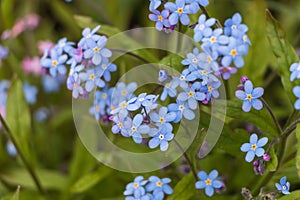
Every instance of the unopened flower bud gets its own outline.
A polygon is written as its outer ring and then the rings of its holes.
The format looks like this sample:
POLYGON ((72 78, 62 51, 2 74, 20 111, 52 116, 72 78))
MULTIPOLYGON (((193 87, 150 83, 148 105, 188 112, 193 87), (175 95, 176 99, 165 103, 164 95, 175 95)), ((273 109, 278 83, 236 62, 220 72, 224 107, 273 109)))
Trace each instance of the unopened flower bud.
POLYGON ((271 158, 270 155, 269 156, 266 152, 263 156, 263 160, 267 162, 270 161, 271 158))

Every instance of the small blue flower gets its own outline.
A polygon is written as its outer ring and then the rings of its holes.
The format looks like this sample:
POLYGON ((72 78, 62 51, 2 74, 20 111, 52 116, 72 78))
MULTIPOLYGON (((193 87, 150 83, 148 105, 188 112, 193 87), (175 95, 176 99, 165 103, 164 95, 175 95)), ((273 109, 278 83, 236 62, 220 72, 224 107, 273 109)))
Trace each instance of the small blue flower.
POLYGON ((162 101, 166 100, 167 96, 174 97, 176 96, 177 92, 176 87, 177 89, 178 83, 179 82, 173 81, 170 82, 165 84, 163 91, 160 97, 160 98, 162 101))
POLYGON ((214 192, 215 192, 214 189, 218 189, 222 187, 223 184, 222 183, 219 179, 218 181, 218 171, 216 170, 212 170, 209 174, 208 176, 207 173, 203 171, 198 172, 198 176, 200 180, 195 183, 195 187, 198 189, 204 189, 205 187, 205 194, 210 197, 213 196, 214 192))
POLYGON ((103 75, 99 68, 91 68, 93 69, 88 69, 87 72, 83 72, 79 74, 79 78, 84 82, 85 82, 85 89, 87 92, 91 92, 95 87, 98 87, 103 88, 105 86, 105 82, 101 79, 102 75, 103 75))
POLYGON ((176 99, 182 102, 187 102, 188 108, 192 109, 193 110, 197 109, 198 103, 197 101, 201 101, 205 99, 205 97, 206 97, 204 93, 196 91, 196 90, 200 89, 202 84, 199 82, 195 82, 191 87, 186 89, 185 91, 180 93, 176 99))
POLYGON ((231 19, 227 19, 224 24, 225 25, 224 30, 225 35, 229 36, 233 36, 239 38, 240 38, 248 31, 248 27, 244 24, 241 24, 242 20, 241 14, 237 13, 236 14, 235 13, 231 19))
POLYGON ((206 20, 206 16, 203 14, 202 13, 199 17, 198 22, 194 29, 194 39, 196 42, 200 42, 201 41, 203 37, 205 37, 207 38, 211 36, 213 32, 211 28, 211 26, 213 26, 215 24, 216 20, 215 18, 210 18, 206 20))
POLYGON ((46 121, 50 114, 49 110, 47 108, 43 107, 41 108, 40 108, 34 112, 34 119, 39 122, 43 122, 46 121))
POLYGON ((171 179, 169 178, 163 178, 161 179, 156 176, 152 176, 150 177, 149 178, 149 182, 146 187, 146 189, 148 192, 152 192, 153 190, 153 196, 155 200, 163 200, 164 198, 164 194, 170 195, 173 193, 173 189, 167 184, 171 182, 171 179))
POLYGON ((166 123, 172 122, 176 117, 176 113, 174 112, 168 112, 168 108, 166 107, 161 107, 158 114, 155 112, 150 113, 150 117, 153 122, 154 122, 159 126, 160 126, 166 123))
POLYGON ((174 84, 179 86, 183 89, 187 89, 189 86, 187 81, 186 80, 186 75, 190 72, 188 71, 190 70, 186 69, 182 71, 182 74, 180 74, 177 76, 173 77, 173 80, 171 80, 175 83, 174 84))
POLYGON ((72 76, 67 79, 67 88, 70 90, 72 90, 72 96, 76 99, 80 96, 78 95, 83 95, 84 91, 80 84, 80 80, 78 76, 76 79, 72 76))
POLYGON ((7 91, 10 86, 10 81, 5 80, 1 80, 3 81, 0 81, 0 107, 3 106, 5 107, 6 106, 7 96, 7 91))
POLYGON ((298 98, 294 104, 294 106, 296 110, 300 110, 300 86, 295 86, 293 89, 293 91, 294 95, 298 98))
POLYGON ((67 59, 67 55, 62 55, 55 51, 57 50, 53 49, 52 48, 50 58, 42 58, 41 61, 41 65, 46 68, 49 68, 49 71, 52 76, 55 77, 58 75, 56 74, 65 75, 67 71, 67 70, 64 64, 66 64, 65 63, 67 59))
POLYGON ((125 200, 153 200, 153 196, 150 194, 146 193, 146 194, 134 196, 127 196, 126 195, 125 200))
POLYGON ((63 38, 61 39, 60 39, 54 48, 58 54, 62 54, 64 52, 68 54, 71 54, 74 48, 74 46, 73 48, 74 42, 69 42, 68 43, 67 38, 63 38))
POLYGON ((182 118, 183 117, 188 120, 193 120, 195 117, 195 113, 191 110, 186 102, 182 102, 177 100, 177 103, 173 103, 168 105, 168 110, 176 113, 176 119, 175 117, 174 123, 178 123, 182 118))
POLYGON ((96 42, 92 40, 88 40, 87 44, 88 50, 87 48, 84 52, 84 58, 87 59, 92 58, 92 63, 95 65, 99 65, 102 61, 104 58, 108 58, 112 56, 112 52, 108 49, 103 47, 105 46, 107 42, 107 38, 104 36, 100 36, 99 40, 96 42))
POLYGON ((148 144, 151 149, 153 149, 157 147, 158 146, 160 146, 160 150, 162 151, 166 151, 168 148, 169 144, 168 142, 172 140, 174 138, 174 134, 172 132, 173 128, 171 124, 167 123, 165 123, 160 127, 158 131, 153 131, 148 134, 153 137, 149 142, 148 144))
POLYGON ((250 143, 244 143, 240 148, 241 151, 243 152, 247 152, 245 159, 248 162, 252 162, 255 156, 260 157, 265 153, 265 151, 262 147, 266 145, 268 141, 268 138, 266 137, 264 137, 258 140, 258 136, 255 133, 250 136, 250 143))
POLYGON ((111 63, 108 62, 108 59, 104 59, 102 63, 99 67, 100 67, 100 73, 103 74, 104 80, 108 82, 111 80, 111 72, 115 72, 117 70, 117 66, 115 64, 111 63))
POLYGON ((223 66, 230 66, 230 65, 233 60, 234 65, 239 68, 243 66, 244 66, 244 61, 242 57, 242 56, 247 54, 248 52, 248 46, 244 44, 239 44, 237 40, 231 37, 230 39, 229 37, 229 42, 228 46, 220 46, 218 49, 219 52, 223 55, 224 55, 221 62, 223 66))
POLYGON ((152 11, 157 9, 161 4, 161 0, 150 0, 149 10, 152 11))
POLYGON ((244 91, 240 90, 238 90, 235 92, 235 96, 241 100, 244 100, 243 105, 242 107, 243 111, 248 112, 251 110, 251 106, 252 107, 257 110, 261 110, 263 107, 263 105, 260 99, 259 98, 263 95, 264 91, 264 89, 260 87, 254 88, 253 90, 253 85, 251 81, 249 80, 247 80, 244 85, 244 91))
POLYGON ((9 49, 1 45, 0 46, 0 68, 2 64, 2 59, 6 58, 8 56, 9 50, 9 49))
POLYGON ((89 48, 87 47, 87 43, 91 43, 89 42, 93 41, 95 42, 99 40, 101 36, 96 34, 95 33, 99 30, 101 26, 97 26, 92 30, 92 32, 90 28, 85 28, 82 32, 83 39, 82 37, 80 41, 79 40, 78 46, 83 47, 85 49, 89 48))
POLYGON ((129 129, 132 127, 132 119, 126 115, 124 115, 120 113, 120 114, 114 116, 113 119, 114 123, 115 123, 112 127, 112 129, 111 129, 114 134, 120 133, 125 137, 130 137, 130 136, 127 131, 129 129))
POLYGON ((159 31, 163 30, 164 27, 170 27, 170 24, 168 19, 169 13, 169 11, 168 10, 164 10, 161 12, 160 12, 157 10, 155 10, 151 11, 155 14, 149 14, 149 19, 155 22, 156 22, 156 29, 159 31))
POLYGON ((112 101, 112 105, 117 106, 118 106, 120 102, 125 101, 127 101, 134 97, 133 91, 134 92, 137 88, 137 84, 134 82, 130 83, 127 85, 124 84, 126 83, 120 82, 118 84, 117 82, 115 89, 113 91, 112 96, 113 100, 112 101))
POLYGON ((196 70, 200 67, 201 63, 200 60, 200 56, 199 58, 200 54, 199 49, 195 48, 193 49, 193 53, 189 53, 185 56, 187 57, 186 59, 182 60, 181 64, 188 66, 189 66, 189 71, 192 72, 196 70))
POLYGON ((142 124, 143 120, 143 116, 140 114, 138 114, 133 118, 132 125, 128 131, 127 132, 133 139, 135 143, 139 144, 142 143, 142 138, 141 134, 145 134, 149 133, 150 129, 150 127, 148 125, 142 124))
POLYGON ((298 63, 293 63, 290 67, 290 71, 292 72, 290 76, 290 81, 294 81, 296 78, 299 79, 300 79, 300 62, 298 63))
POLYGON ((8 141, 6 145, 6 149, 8 154, 13 157, 17 156, 18 153, 17 150, 14 145, 11 141, 8 141))
POLYGON ((169 16, 169 19, 170 25, 174 25, 178 23, 179 19, 183 25, 187 25, 191 22, 190 21, 188 14, 190 14, 190 12, 189 5, 188 7, 185 3, 185 0, 176 0, 175 3, 171 2, 168 2, 164 5, 166 9, 171 10, 169 11, 173 13, 169 16))
POLYGON ((28 104, 35 104, 36 102, 36 96, 38 92, 38 90, 36 86, 32 86, 26 83, 24 83, 23 88, 24 93, 25 97, 26 100, 28 104))
POLYGON ((142 176, 137 176, 134 180, 134 182, 127 184, 126 189, 124 192, 124 195, 134 195, 134 197, 139 197, 145 194, 146 193, 145 190, 144 186, 147 182, 148 181, 143 179, 145 178, 142 176))
POLYGON ((208 7, 209 1, 207 0, 186 0, 186 3, 190 3, 189 8, 192 14, 196 14, 200 9, 199 5, 202 6, 206 7, 207 5, 208 7))
POLYGON ((218 79, 218 81, 209 81, 206 87, 207 87, 206 94, 206 99, 209 100, 212 98, 210 97, 217 98, 219 97, 219 93, 218 89, 221 85, 221 83, 218 79))
POLYGON ((219 45, 224 45, 228 44, 230 40, 229 39, 228 37, 222 34, 224 29, 218 28, 212 32, 212 34, 207 37, 205 37, 202 39, 203 43, 202 47, 203 49, 208 48, 208 47, 214 51, 215 51, 221 46, 219 45))
POLYGON ((278 191, 280 191, 284 194, 286 195, 290 194, 289 190, 290 188, 290 184, 291 183, 287 182, 287 180, 286 176, 282 177, 280 180, 280 184, 276 183, 275 185, 278 191))

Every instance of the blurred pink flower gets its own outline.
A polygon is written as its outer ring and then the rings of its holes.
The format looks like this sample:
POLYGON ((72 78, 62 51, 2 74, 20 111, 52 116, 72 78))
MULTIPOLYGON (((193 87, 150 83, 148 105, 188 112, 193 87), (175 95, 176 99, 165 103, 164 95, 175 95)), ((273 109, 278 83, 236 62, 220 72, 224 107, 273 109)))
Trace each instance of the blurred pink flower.
POLYGON ((11 36, 11 30, 4 30, 1 36, 2 41, 3 40, 6 40, 10 38, 11 36))
POLYGON ((31 73, 35 75, 39 75, 43 74, 42 68, 40 64, 40 61, 39 57, 35 57, 31 58, 30 57, 26 57, 22 62, 22 67, 25 73, 31 73))
POLYGON ((13 37, 13 38, 18 36, 20 34, 26 29, 26 25, 24 21, 25 20, 18 20, 13 27, 11 31, 12 35, 10 36, 13 37))
POLYGON ((56 45, 54 43, 48 40, 43 40, 45 41, 39 41, 38 44, 38 48, 41 55, 43 55, 45 50, 47 49, 50 50, 56 45))
POLYGON ((40 16, 39 16, 36 14, 30 14, 26 16, 24 20, 25 24, 26 24, 26 28, 31 30, 36 28, 39 24, 40 20, 40 16))

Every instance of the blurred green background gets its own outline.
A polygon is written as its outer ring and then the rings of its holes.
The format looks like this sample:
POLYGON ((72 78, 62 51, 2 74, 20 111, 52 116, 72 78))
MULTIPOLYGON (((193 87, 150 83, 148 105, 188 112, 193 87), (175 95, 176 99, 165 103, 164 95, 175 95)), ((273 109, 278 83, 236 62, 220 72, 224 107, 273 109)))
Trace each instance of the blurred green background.
MULTIPOLYGON (((37 45, 40 40, 50 40, 55 43, 59 38, 66 37, 73 42, 80 39, 82 30, 74 16, 79 15, 91 17, 95 23, 108 25, 122 31, 137 27, 155 26, 148 18, 148 0, 75 0, 71 3, 67 3, 62 0, 0 0, 0 33, 13 27, 17 20, 31 13, 39 14, 41 20, 39 25, 35 30, 27 31, 12 39, 0 41, 1 45, 7 46, 10 50, 9 57, 4 61, 0 70, 0 80, 4 79, 13 80, 16 76, 24 82, 29 82, 39 87, 38 103, 29 107, 31 122, 31 128, 28 137, 32 162, 43 185, 47 192, 48 199, 73 199, 77 200, 94 199, 124 199, 123 192, 127 183, 132 181, 137 174, 130 174, 117 171, 106 167, 96 161, 84 148, 77 136, 72 117, 72 101, 71 94, 63 84, 59 93, 45 94, 40 85, 40 77, 23 74, 21 67, 21 62, 25 57, 41 56, 38 51, 37 45), (32 116, 35 110, 41 107, 49 108, 49 118, 44 122, 37 122, 32 116)), ((258 86, 263 86, 265 90, 265 97, 270 103, 280 121, 284 123, 292 111, 293 107, 281 85, 280 78, 275 67, 276 61, 268 42, 265 29, 266 25, 265 11, 267 7, 280 22, 286 31, 287 39, 296 49, 300 47, 300 0, 290 0, 267 1, 259 0, 210 0, 210 4, 207 9, 211 16, 219 19, 222 23, 236 12, 240 12, 243 17, 243 21, 249 26, 249 37, 252 43, 249 53, 245 58, 246 64, 229 82, 230 94, 232 98, 241 75, 247 75, 258 86)), ((248 136, 245 131, 240 129, 245 127, 242 121, 236 120, 228 120, 228 125, 225 129, 214 151, 205 159, 197 161, 201 169, 208 171, 216 168, 224 178, 227 188, 223 195, 215 195, 212 199, 242 199, 240 193, 242 187, 254 187, 261 178, 253 174, 252 165, 245 162, 239 148, 242 143, 248 141, 248 136), (229 143, 230 147, 224 147, 224 143, 229 143)), ((0 135, 0 199, 10 199, 19 184, 21 188, 20 199, 46 199, 39 193, 19 157, 13 157, 8 155, 5 149, 7 138, 4 134, 0 135)), ((300 180, 297 176, 297 170, 295 164, 291 161, 268 183, 267 188, 274 189, 274 185, 283 175, 287 175, 292 184, 292 190, 300 187, 300 180)), ((172 178, 171 186, 175 187, 176 183, 186 175, 179 170, 183 162, 179 160, 170 166, 159 171, 142 175, 146 177, 153 175, 172 178)), ((126 61, 116 61, 119 66, 138 64, 136 60, 127 57, 126 61)), ((288 156, 293 156, 297 147, 289 149, 285 159, 293 159, 288 156)), ((199 199, 198 193, 193 191, 190 199, 199 199)), ((203 121, 202 126, 208 125, 209 121, 203 121)), ((294 138, 290 138, 290 144, 294 144, 294 138)))

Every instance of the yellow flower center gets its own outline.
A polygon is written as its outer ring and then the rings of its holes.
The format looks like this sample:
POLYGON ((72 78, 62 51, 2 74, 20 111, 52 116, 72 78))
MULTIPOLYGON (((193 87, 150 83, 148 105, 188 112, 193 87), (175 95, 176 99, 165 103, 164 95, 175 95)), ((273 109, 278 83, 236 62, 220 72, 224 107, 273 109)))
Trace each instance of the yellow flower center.
POLYGON ((99 53, 100 49, 98 47, 94 47, 93 49, 94 53, 99 53))
POLYGON ((102 96, 103 99, 106 99, 107 98, 107 94, 105 93, 103 93, 102 96))
POLYGON ((257 146, 256 144, 253 144, 251 147, 252 150, 256 150, 257 146))
POLYGON ((133 187, 135 188, 139 187, 139 184, 138 183, 134 183, 133 187))
POLYGON ((210 41, 211 43, 215 43, 216 41, 216 37, 212 36, 210 39, 210 41))
POLYGON ((212 92, 213 88, 212 86, 209 86, 208 89, 209 92, 212 92))
POLYGON ((168 83, 164 86, 167 88, 170 88, 170 83, 168 83))
POLYGON ((99 106, 95 106, 95 109, 98 113, 100 111, 100 107, 99 106))
POLYGON ((236 49, 232 49, 234 50, 231 50, 230 55, 234 57, 238 54, 237 53, 236 49))
POLYGON ((202 75, 207 75, 209 73, 205 70, 203 70, 201 71, 202 75))
POLYGON ((247 100, 252 100, 252 95, 250 94, 249 93, 246 97, 247 100))
POLYGON ((208 178, 205 182, 206 185, 211 185, 212 183, 213 182, 209 179, 208 178))
POLYGON ((94 73, 93 75, 92 73, 89 77, 89 79, 94 81, 95 77, 94 73))
POLYGON ((127 106, 126 102, 123 102, 121 105, 122 108, 126 108, 127 106))
POLYGON ((121 128, 123 128, 123 124, 120 122, 118 122, 118 126, 121 128))
POLYGON ((157 183, 156 181, 156 185, 159 187, 162 187, 162 183, 163 182, 159 181, 157 183))
POLYGON ((77 89, 79 87, 77 83, 74 83, 73 85, 74 89, 77 89))
POLYGON ((163 21, 163 17, 160 15, 159 14, 158 19, 159 21, 163 21))
POLYGON ((202 23, 199 27, 199 30, 203 30, 205 27, 202 23))
POLYGON ((212 60, 211 56, 207 56, 207 61, 209 64, 212 60))
POLYGON ((87 39, 91 38, 91 34, 88 34, 86 37, 87 39))
POLYGON ((160 117, 159 121, 160 123, 164 123, 165 121, 166 120, 162 117, 160 117))
POLYGON ((193 97, 195 93, 191 91, 189 93, 188 91, 188 96, 191 97, 193 97))
POLYGON ((53 60, 52 62, 52 66, 56 67, 58 65, 58 61, 57 60, 53 60))
POLYGON ((246 42, 247 42, 248 38, 246 34, 244 37, 243 35, 243 41, 246 42))
POLYGON ((183 8, 178 8, 177 11, 180 15, 181 14, 183 13, 183 8))
POLYGON ((122 90, 121 94, 124 96, 127 95, 127 91, 126 90, 122 90))

